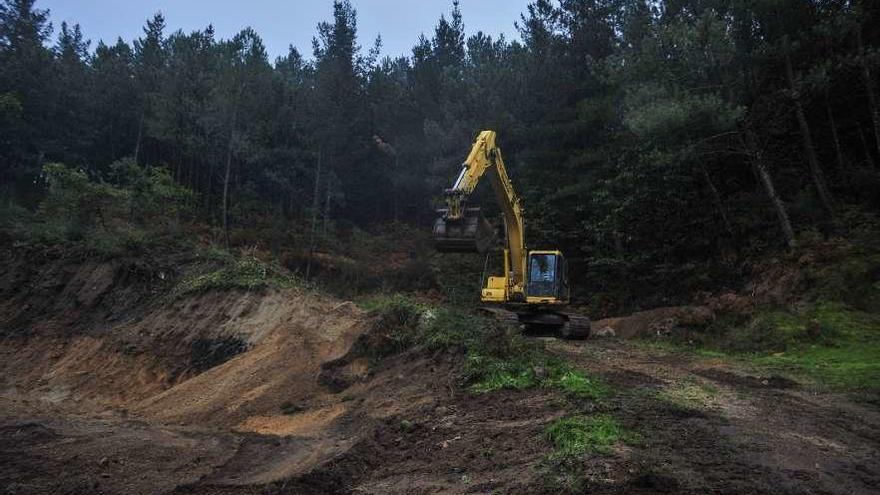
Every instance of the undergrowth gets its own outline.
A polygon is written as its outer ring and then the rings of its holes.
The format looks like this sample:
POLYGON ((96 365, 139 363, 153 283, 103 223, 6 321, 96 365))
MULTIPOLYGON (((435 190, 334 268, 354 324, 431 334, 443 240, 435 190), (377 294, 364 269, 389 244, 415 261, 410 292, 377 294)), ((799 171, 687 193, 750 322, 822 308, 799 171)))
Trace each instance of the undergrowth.
POLYGON ((417 346, 429 350, 442 350, 455 349, 463 351, 466 357, 463 376, 471 392, 486 393, 504 389, 521 390, 536 387, 554 388, 572 398, 598 401, 610 395, 610 389, 601 381, 574 368, 564 361, 548 354, 540 342, 523 337, 519 331, 461 308, 449 306, 432 306, 415 302, 401 295, 374 298, 361 302, 361 307, 377 314, 378 324, 397 351, 417 346))
POLYGON ((847 390, 865 390, 880 391, 880 315, 858 310, 841 303, 820 301, 795 311, 772 308, 761 310, 749 321, 744 322, 721 317, 706 331, 688 333, 677 338, 673 343, 689 346, 705 357, 733 357, 771 372, 790 373, 803 376, 823 386, 847 390))
POLYGON ((284 270, 273 263, 263 261, 255 257, 247 256, 236 258, 230 255, 218 255, 210 262, 213 266, 207 271, 202 271, 183 277, 172 290, 169 295, 172 300, 189 294, 202 293, 212 290, 227 290, 232 289, 255 290, 271 287, 276 288, 290 288, 298 285, 297 279, 284 270))

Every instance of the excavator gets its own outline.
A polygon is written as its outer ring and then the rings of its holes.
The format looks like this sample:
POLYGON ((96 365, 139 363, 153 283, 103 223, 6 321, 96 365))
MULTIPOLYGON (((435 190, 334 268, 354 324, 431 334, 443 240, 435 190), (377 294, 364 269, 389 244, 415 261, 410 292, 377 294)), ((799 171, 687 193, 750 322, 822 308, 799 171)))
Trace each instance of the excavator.
POLYGON ((588 318, 563 312, 569 301, 570 291, 565 258, 560 250, 528 250, 525 243, 523 210, 520 197, 516 193, 508 176, 500 150, 496 143, 496 132, 486 129, 479 134, 452 187, 444 191, 445 207, 438 210, 440 217, 434 222, 433 233, 435 248, 441 252, 477 252, 485 254, 498 245, 496 231, 477 207, 467 207, 467 201, 483 177, 487 176, 502 213, 504 229, 503 258, 503 273, 486 277, 480 301, 497 305, 486 310, 504 319, 515 320, 528 331, 552 329, 565 339, 581 339, 590 336, 590 322, 588 318))

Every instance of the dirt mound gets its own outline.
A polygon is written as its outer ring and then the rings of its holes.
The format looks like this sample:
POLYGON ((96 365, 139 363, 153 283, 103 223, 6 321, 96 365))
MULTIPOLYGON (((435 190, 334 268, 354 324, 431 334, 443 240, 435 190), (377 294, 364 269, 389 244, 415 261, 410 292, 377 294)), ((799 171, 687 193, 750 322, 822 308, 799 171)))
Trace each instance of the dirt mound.
POLYGON ((246 317, 239 328, 239 335, 245 336, 252 347, 222 364, 178 384, 134 406, 132 410, 147 417, 163 421, 186 422, 207 422, 218 425, 232 426, 254 415, 264 415, 268 412, 281 413, 281 405, 287 402, 304 403, 319 399, 324 393, 317 380, 323 362, 335 359, 344 354, 365 327, 363 313, 352 305, 303 293, 295 294, 280 292, 263 297, 255 311, 246 317))
POLYGON ((624 338, 628 338, 667 334, 677 328, 681 327, 698 328, 708 326, 716 318, 712 309, 702 306, 677 306, 660 308, 635 313, 629 316, 603 319, 592 322, 593 333, 601 335, 613 335, 624 338), (610 333, 607 329, 611 329, 610 333))

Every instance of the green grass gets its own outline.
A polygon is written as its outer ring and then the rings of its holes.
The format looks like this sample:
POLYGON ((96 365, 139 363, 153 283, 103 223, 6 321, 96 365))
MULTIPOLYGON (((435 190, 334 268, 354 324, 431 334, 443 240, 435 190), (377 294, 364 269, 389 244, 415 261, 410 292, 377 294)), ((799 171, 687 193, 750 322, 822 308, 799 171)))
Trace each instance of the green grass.
POLYGON ((801 315, 777 316, 775 329, 793 337, 784 350, 768 353, 754 353, 747 356, 748 360, 758 365, 779 371, 805 375, 821 384, 844 389, 880 390, 880 315, 854 310, 840 304, 823 302, 801 315), (807 324, 819 329, 819 336, 804 335, 807 324))
POLYGON ((549 355, 539 341, 523 337, 517 329, 512 329, 459 307, 451 306, 432 307, 415 302, 401 295, 371 297, 359 302, 360 306, 376 314, 385 334, 390 335, 398 351, 413 346, 433 350, 457 349, 465 352, 464 378, 473 393, 486 393, 502 390, 522 390, 535 387, 545 387, 558 390, 571 398, 597 401, 610 396, 610 389, 599 380, 573 368, 564 361, 549 355))
POLYGON ((719 322, 704 334, 692 334, 685 337, 693 343, 690 350, 703 357, 715 358, 722 357, 733 358, 768 372, 782 373, 801 377, 818 385, 846 391, 880 391, 880 315, 861 311, 840 303, 823 301, 814 304, 798 312, 772 309, 759 312, 751 322, 741 323, 719 322))
POLYGON ((467 357, 467 373, 473 382, 469 389, 474 392, 484 393, 507 389, 522 390, 536 386, 538 382, 535 376, 534 370, 530 367, 531 360, 504 359, 483 355, 477 352, 471 352, 467 357))
POLYGON ((201 293, 213 290, 226 290, 233 289, 256 290, 268 287, 279 288, 289 288, 297 285, 297 280, 292 276, 273 264, 262 261, 254 257, 243 257, 237 259, 233 257, 222 263, 220 267, 203 273, 195 274, 183 278, 172 290, 169 296, 173 299, 178 298, 188 294, 201 293))
POLYGON ((541 353, 525 356, 521 359, 499 359, 473 353, 468 356, 468 369, 475 382, 470 387, 473 392, 483 393, 506 389, 520 390, 539 386, 557 390, 572 398, 599 401, 611 396, 611 390, 600 380, 572 367, 564 362, 541 353))
POLYGON ((546 438, 550 441, 554 448, 553 456, 560 457, 579 456, 588 453, 608 453, 613 445, 625 441, 628 435, 615 419, 607 415, 586 416, 579 415, 559 419, 548 425, 545 431, 546 438))

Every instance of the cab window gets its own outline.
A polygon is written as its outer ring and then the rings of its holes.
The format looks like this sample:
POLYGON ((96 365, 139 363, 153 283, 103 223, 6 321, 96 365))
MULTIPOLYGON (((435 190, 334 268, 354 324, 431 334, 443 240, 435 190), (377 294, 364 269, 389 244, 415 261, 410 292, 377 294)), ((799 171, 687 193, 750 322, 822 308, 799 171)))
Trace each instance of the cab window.
POLYGON ((552 254, 530 254, 529 270, 528 293, 529 296, 555 296, 557 288, 557 256, 552 254))

